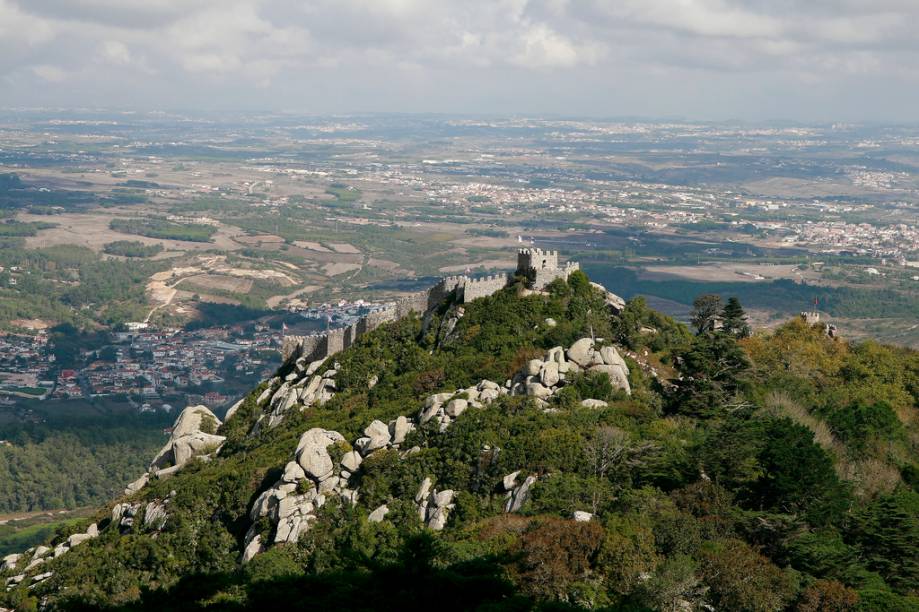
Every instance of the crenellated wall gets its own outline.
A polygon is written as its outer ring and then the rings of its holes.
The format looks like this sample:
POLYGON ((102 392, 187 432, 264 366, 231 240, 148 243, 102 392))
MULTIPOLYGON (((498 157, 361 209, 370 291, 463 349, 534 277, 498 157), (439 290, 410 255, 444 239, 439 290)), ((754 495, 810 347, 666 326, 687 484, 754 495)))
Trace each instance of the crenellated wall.
MULTIPOLYGON (((458 302, 467 302, 494 294, 512 282, 514 276, 506 274, 497 274, 484 277, 474 278, 464 275, 444 277, 436 284, 427 290, 411 294, 400 299, 385 309, 367 315, 351 326, 330 331, 326 333, 303 336, 285 336, 282 346, 282 355, 285 362, 303 357, 309 362, 324 359, 346 349, 356 342, 360 336, 373 330, 386 323, 399 320, 413 313, 423 315, 439 305, 453 293, 458 302)), ((578 263, 570 262, 560 269, 557 264, 558 251, 543 251, 539 249, 521 249, 518 253, 518 273, 527 272, 532 280, 535 288, 541 289, 556 278, 566 278, 573 271, 579 268, 578 263)))
POLYGON ((483 297, 489 296, 497 292, 506 287, 511 279, 508 274, 499 274, 480 278, 467 278, 462 286, 462 301, 466 302, 483 297))

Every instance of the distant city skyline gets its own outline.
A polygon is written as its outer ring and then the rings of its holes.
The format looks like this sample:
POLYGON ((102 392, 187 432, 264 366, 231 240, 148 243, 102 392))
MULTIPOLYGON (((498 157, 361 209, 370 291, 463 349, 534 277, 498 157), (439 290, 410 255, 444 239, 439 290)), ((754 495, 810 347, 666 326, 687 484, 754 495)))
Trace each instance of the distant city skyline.
POLYGON ((902 0, 765 1, 761 0, 471 0, 459 1, 385 0, 0 0, 0 107, 88 107, 215 111, 269 110, 316 114, 378 112, 549 115, 597 117, 674 118, 709 121, 740 120, 840 121, 894 123, 919 121, 919 42, 911 28, 919 19, 919 3, 902 0))

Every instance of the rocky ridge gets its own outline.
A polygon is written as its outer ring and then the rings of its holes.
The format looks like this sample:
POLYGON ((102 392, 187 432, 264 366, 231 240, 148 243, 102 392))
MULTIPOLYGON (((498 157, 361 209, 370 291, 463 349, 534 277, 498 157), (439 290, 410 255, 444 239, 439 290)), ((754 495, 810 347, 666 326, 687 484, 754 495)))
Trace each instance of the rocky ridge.
MULTIPOLYGON (((566 350, 562 346, 550 349, 543 360, 534 359, 512 379, 501 385, 487 379, 467 388, 429 395, 415 417, 400 416, 386 423, 375 419, 362 430, 363 435, 349 442, 337 431, 314 428, 303 433, 279 480, 259 495, 252 505, 248 516, 253 523, 245 537, 242 561, 247 562, 273 544, 296 542, 315 520, 317 510, 330 501, 357 505, 361 495, 355 481, 364 460, 372 454, 387 449, 399 451, 401 457, 420 451, 420 447, 403 448, 407 436, 419 427, 434 423, 438 432, 444 432, 468 409, 482 409, 500 397, 507 395, 527 395, 544 404, 578 372, 601 372, 607 374, 614 388, 629 392, 628 367, 614 346, 599 346, 592 338, 582 338, 566 350), (271 534, 265 534, 258 522, 265 517, 270 522, 271 534)), ((284 379, 276 378, 257 400, 266 412, 269 426, 278 424, 287 412, 298 405, 302 410, 316 402, 323 403, 335 396, 334 377, 340 367, 337 363, 321 375, 313 374, 321 365, 298 363, 284 379)), ((454 491, 434 489, 431 477, 426 477, 419 486, 415 501, 421 521, 432 530, 443 530, 453 506, 454 491)), ((537 479, 532 475, 517 483, 518 472, 505 477, 506 512, 517 512, 523 505, 537 479)), ((389 508, 384 504, 370 511, 369 520, 384 521, 389 508)), ((582 403, 590 408, 605 405, 604 401, 587 399, 582 403)), ((256 424, 265 422, 263 415, 256 424)))

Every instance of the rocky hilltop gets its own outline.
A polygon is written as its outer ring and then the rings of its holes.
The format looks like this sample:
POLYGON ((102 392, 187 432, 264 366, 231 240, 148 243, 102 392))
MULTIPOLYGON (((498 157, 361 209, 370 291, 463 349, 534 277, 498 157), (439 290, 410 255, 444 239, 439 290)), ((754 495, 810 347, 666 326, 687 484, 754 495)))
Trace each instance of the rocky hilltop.
POLYGON ((316 343, 297 340, 276 376, 255 388, 220 419, 203 405, 185 408, 145 474, 126 486, 125 494, 85 523, 59 532, 45 545, 2 559, 3 605, 14 609, 244 609, 309 602, 316 609, 405 609, 421 604, 447 610, 535 608, 553 603, 579 608, 686 610, 814 610, 911 609, 919 583, 919 570, 892 560, 916 559, 918 466, 910 458, 919 374, 917 355, 876 345, 854 346, 796 319, 771 335, 748 337, 733 306, 696 334, 634 300, 628 304, 569 265, 494 282, 479 297, 472 282, 455 283, 430 308, 386 321, 353 337, 351 344, 314 360, 316 343), (881 516, 895 529, 877 527, 881 516))

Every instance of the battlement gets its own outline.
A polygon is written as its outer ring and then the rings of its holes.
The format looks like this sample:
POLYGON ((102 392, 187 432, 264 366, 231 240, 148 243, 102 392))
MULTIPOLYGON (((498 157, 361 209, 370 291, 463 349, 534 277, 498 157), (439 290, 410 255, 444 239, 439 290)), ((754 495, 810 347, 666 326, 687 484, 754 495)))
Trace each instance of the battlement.
POLYGON ((467 302, 494 294, 507 286, 510 279, 509 274, 496 274, 478 278, 472 278, 466 277, 462 289, 462 301, 467 302))
POLYGON ((572 272, 579 269, 579 264, 575 262, 568 262, 561 268, 558 263, 558 251, 547 251, 537 248, 523 248, 518 250, 518 258, 516 274, 525 277, 531 287, 537 290, 542 290, 550 283, 558 278, 567 279, 572 272))
POLYGON ((547 251, 537 248, 524 248, 518 250, 517 267, 518 274, 522 273, 526 273, 530 270, 542 270, 540 269, 554 270, 558 268, 558 251, 547 251))
MULTIPOLYGON (((452 294, 457 302, 464 303, 495 294, 513 281, 513 275, 499 273, 476 278, 465 275, 456 275, 444 277, 429 289, 408 295, 384 308, 369 314, 349 327, 332 330, 326 333, 299 336, 289 335, 283 339, 282 354, 285 362, 301 358, 311 362, 324 359, 351 346, 361 336, 388 322, 397 321, 414 313, 424 315, 441 304, 452 294)), ((558 267, 558 251, 546 251, 536 248, 526 248, 518 250, 518 261, 517 274, 525 274, 536 289, 541 289, 557 278, 567 279, 568 275, 580 266, 575 262, 567 262, 563 268, 558 267)))

